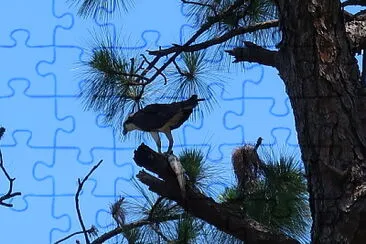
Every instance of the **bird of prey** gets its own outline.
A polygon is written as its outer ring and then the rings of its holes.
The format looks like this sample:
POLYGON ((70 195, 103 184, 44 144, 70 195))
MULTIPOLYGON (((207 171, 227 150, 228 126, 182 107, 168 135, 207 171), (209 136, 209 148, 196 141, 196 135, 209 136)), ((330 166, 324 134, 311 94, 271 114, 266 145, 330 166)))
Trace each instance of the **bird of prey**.
POLYGON ((198 104, 199 101, 203 101, 205 99, 199 99, 196 95, 192 95, 189 99, 179 102, 175 102, 168 104, 151 104, 140 110, 132 114, 130 114, 123 124, 123 135, 126 135, 128 131, 137 130, 142 130, 140 131, 150 132, 153 138, 157 145, 158 151, 161 154, 161 142, 159 132, 161 132, 165 134, 169 141, 169 144, 167 152, 168 154, 172 152, 173 143, 174 143, 172 135, 170 131, 179 127, 188 119, 191 114, 193 110, 198 104))

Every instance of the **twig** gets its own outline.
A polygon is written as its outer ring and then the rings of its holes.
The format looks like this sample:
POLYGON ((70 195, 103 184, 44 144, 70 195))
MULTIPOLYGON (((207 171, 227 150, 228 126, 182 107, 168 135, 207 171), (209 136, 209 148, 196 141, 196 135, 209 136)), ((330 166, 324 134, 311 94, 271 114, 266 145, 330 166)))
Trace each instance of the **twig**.
MULTIPOLYGON (((58 244, 76 235, 82 234, 85 232, 81 231, 76 231, 78 232, 75 232, 55 242, 54 244, 58 244)), ((95 233, 96 229, 95 226, 91 226, 91 228, 85 231, 88 233, 95 233)))
MULTIPOLYGON (((101 244, 105 242, 113 237, 118 235, 125 231, 129 230, 143 226, 150 225, 156 223, 146 218, 121 226, 116 228, 110 231, 105 233, 93 241, 92 244, 101 244)), ((182 217, 181 213, 176 215, 168 216, 168 217, 161 221, 159 222, 167 221, 176 220, 182 217)))
POLYGON ((136 70, 136 72, 139 72, 142 68, 143 70, 143 66, 145 61, 143 60, 139 66, 136 70))
POLYGON ((79 205, 79 196, 84 184, 86 181, 90 176, 99 166, 103 161, 104 160, 100 160, 99 163, 94 166, 82 181, 81 181, 79 177, 78 182, 78 188, 75 197, 75 201, 78 218, 82 229, 82 233, 84 233, 84 237, 87 244, 90 244, 90 241, 88 235, 88 231, 87 231, 83 222, 79 205))
POLYGON ((184 3, 187 4, 196 5, 204 7, 207 7, 211 9, 214 13, 216 15, 218 14, 214 6, 209 4, 202 3, 191 1, 181 0, 183 4, 184 3))
POLYGON ((54 244, 58 244, 76 235, 84 233, 83 231, 78 231, 76 232, 75 232, 59 240, 54 243, 54 244))
POLYGON ((159 205, 164 198, 164 197, 159 196, 151 208, 149 212, 149 216, 148 217, 149 220, 154 220, 154 218, 153 218, 156 207, 159 205))
POLYGON ((173 63, 177 70, 180 75, 185 76, 185 75, 180 68, 176 62, 176 60, 173 60, 173 63))
POLYGON ((163 234, 158 226, 159 225, 152 224, 150 225, 149 225, 152 230, 165 241, 168 243, 172 243, 170 242, 172 241, 163 234))
POLYGON ((143 76, 138 74, 128 73, 116 71, 114 71, 115 74, 124 76, 135 77, 140 80, 145 80, 145 82, 144 83, 142 82, 138 82, 132 81, 126 82, 127 85, 136 86, 143 85, 149 82, 149 79, 143 76))
MULTIPOLYGON (((168 84, 167 83, 167 78, 161 71, 160 75, 164 78, 164 85, 168 84)), ((145 55, 141 54, 142 58, 143 56, 144 61, 148 63, 150 66, 150 63, 147 59, 145 55)), ((155 65, 151 66, 156 70, 159 71, 159 70, 155 65)))
MULTIPOLYGON (((169 65, 188 47, 200 36, 205 32, 213 25, 217 22, 231 15, 232 11, 239 7, 239 6, 243 4, 243 0, 236 0, 233 4, 228 7, 224 12, 218 15, 209 18, 209 20, 203 24, 201 26, 182 47, 175 51, 175 53, 171 56, 169 60, 162 65, 149 79, 149 83, 151 83, 157 76, 161 75, 162 71, 169 65)), ((159 61, 161 57, 166 56, 162 54, 156 54, 156 57, 150 62, 148 66, 141 74, 141 76, 145 76, 152 68, 156 68, 155 66, 158 61, 159 61)), ((149 54, 151 54, 150 51, 149 54)))
MULTIPOLYGON (((1 149, 0 150, 0 167, 6 177, 9 182, 9 187, 8 192, 4 195, 0 197, 0 205, 7 207, 13 207, 13 204, 3 202, 5 200, 21 195, 21 192, 12 192, 13 190, 13 183, 15 180, 15 178, 11 178, 4 166, 4 164, 1 149)), ((5 131, 5 128, 1 127, 0 128, 0 139, 1 139, 5 131)))
POLYGON ((58 244, 74 236, 79 234, 83 234, 85 232, 81 231, 76 231, 78 232, 75 232, 59 240, 54 243, 54 244, 58 244))

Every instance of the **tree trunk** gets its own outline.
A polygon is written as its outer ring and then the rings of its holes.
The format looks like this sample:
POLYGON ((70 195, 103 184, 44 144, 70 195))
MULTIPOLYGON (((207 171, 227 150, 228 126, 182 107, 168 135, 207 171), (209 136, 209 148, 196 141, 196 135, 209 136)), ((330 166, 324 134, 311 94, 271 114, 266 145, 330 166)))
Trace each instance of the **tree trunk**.
POLYGON ((357 96, 360 87, 359 74, 357 63, 346 37, 343 15, 339 0, 278 0, 281 28, 283 36, 278 57, 279 68, 280 74, 286 85, 294 113, 297 133, 307 176, 313 222, 312 231, 312 237, 313 243, 365 243, 366 237, 366 166, 365 162, 366 148, 365 136, 358 111, 362 106, 357 106, 361 100, 357 96))

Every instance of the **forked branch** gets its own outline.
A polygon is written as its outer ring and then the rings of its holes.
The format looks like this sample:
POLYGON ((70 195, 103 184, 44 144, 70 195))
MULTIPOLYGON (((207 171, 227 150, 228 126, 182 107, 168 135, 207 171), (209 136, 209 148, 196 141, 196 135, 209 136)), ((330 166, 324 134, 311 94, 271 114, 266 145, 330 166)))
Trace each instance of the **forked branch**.
MULTIPOLYGON (((4 202, 6 200, 13 198, 13 197, 21 195, 21 192, 13 192, 13 184, 15 180, 15 178, 11 178, 6 169, 5 168, 2 155, 1 148, 0 151, 0 165, 1 171, 2 171, 9 182, 9 187, 7 193, 3 194, 5 195, 0 196, 0 205, 7 207, 13 207, 13 204, 4 202)), ((0 139, 1 139, 5 131, 5 128, 1 127, 0 128, 0 139)))

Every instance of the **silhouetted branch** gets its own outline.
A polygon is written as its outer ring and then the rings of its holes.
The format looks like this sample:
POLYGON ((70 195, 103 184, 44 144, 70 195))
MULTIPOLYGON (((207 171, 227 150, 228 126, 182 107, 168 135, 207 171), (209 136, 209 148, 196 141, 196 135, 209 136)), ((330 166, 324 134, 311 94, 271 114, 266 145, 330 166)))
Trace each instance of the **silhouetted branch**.
POLYGON ((154 224, 150 224, 152 225, 149 225, 152 230, 165 241, 168 243, 172 243, 170 242, 172 241, 163 234, 158 226, 159 225, 154 224))
POLYGON ((184 45, 175 45, 169 48, 160 50, 148 51, 149 55, 167 55, 178 51, 191 52, 202 50, 212 46, 220 44, 225 42, 236 36, 248 33, 250 33, 261 30, 279 26, 279 21, 275 19, 276 20, 271 20, 247 26, 239 27, 229 31, 222 35, 203 42, 188 46, 184 45))
POLYGON ((274 67, 277 67, 276 58, 277 60, 277 51, 272 51, 261 47, 251 42, 244 42, 245 46, 246 47, 237 47, 231 50, 226 50, 226 52, 235 57, 234 63, 246 61, 249 62, 253 62, 274 67))
POLYGON ((103 161, 104 160, 100 160, 99 163, 94 166, 82 181, 81 181, 79 177, 78 182, 78 188, 75 197, 75 201, 78 218, 82 229, 82 233, 84 233, 84 237, 87 244, 90 244, 90 241, 88 235, 88 230, 86 230, 81 214, 79 203, 79 196, 84 184, 86 181, 90 176, 99 166, 103 161))
MULTIPOLYGON (((13 204, 3 202, 6 200, 22 194, 20 193, 22 192, 12 192, 13 190, 13 184, 15 180, 15 178, 11 178, 7 171, 6 171, 3 160, 1 149, 0 150, 0 167, 2 171, 6 177, 9 182, 9 188, 7 193, 2 196, 0 196, 0 205, 7 207, 13 207, 13 204)), ((1 139, 5 131, 5 128, 1 127, 0 128, 0 139, 1 139)))
MULTIPOLYGON (((93 241, 92 244, 101 244, 117 235, 121 234, 125 231, 126 231, 143 226, 156 224, 155 221, 146 218, 131 223, 125 224, 122 226, 117 227, 114 229, 110 231, 105 233, 98 238, 93 241)), ((163 219, 159 219, 160 224, 162 222, 174 220, 181 218, 181 215, 173 215, 167 217, 163 219)))
MULTIPOLYGON (((85 232, 83 231, 79 231, 75 232, 55 242, 54 244, 58 244, 64 241, 65 241, 70 238, 76 235, 82 234, 85 232)), ((85 231, 88 233, 95 233, 96 231, 96 230, 95 226, 91 226, 91 228, 85 231)))
POLYGON ((216 16, 217 14, 217 12, 214 6, 206 3, 203 3, 192 1, 181 0, 183 4, 184 3, 187 4, 196 5, 204 7, 207 7, 211 9, 215 14, 216 16))
MULTIPOLYGON (((234 10, 243 4, 243 0, 235 0, 226 10, 219 14, 214 16, 210 17, 208 21, 202 24, 200 28, 192 35, 190 39, 183 44, 182 47, 188 47, 189 46, 196 41, 197 38, 210 29, 212 25, 225 18, 231 15, 233 10, 234 10)), ((174 52, 174 54, 159 68, 156 71, 149 79, 148 83, 150 83, 154 80, 160 75, 162 75, 162 73, 181 53, 185 50, 182 48, 174 52)), ((160 53, 155 55, 157 56, 154 58, 140 75, 144 77, 147 73, 151 71, 151 69, 156 69, 155 65, 157 64, 161 57, 166 56, 166 54, 160 53)), ((140 81, 138 78, 136 82, 140 81)))

